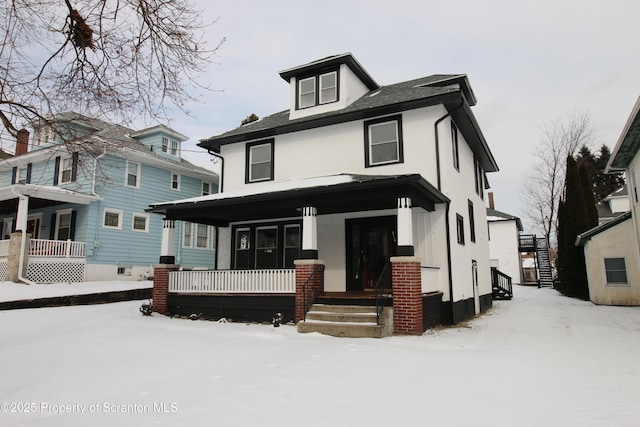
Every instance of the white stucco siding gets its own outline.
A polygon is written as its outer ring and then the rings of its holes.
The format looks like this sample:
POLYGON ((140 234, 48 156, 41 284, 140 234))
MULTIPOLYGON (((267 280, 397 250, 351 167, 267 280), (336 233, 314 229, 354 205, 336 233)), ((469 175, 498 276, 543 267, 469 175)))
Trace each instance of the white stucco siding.
POLYGON ((589 285, 590 300, 595 304, 616 305, 640 305, 640 262, 635 242, 627 237, 633 233, 633 221, 627 220, 592 237, 585 245, 585 256, 589 285), (624 258, 627 272, 628 284, 607 284, 604 261, 605 258, 624 258))
MULTIPOLYGON (((436 156, 434 138, 434 122, 445 113, 441 106, 435 106, 401 113, 402 123, 404 162, 370 167, 365 165, 365 143, 364 120, 344 123, 275 136, 274 148, 274 181, 278 182, 313 177, 347 173, 371 175, 420 174, 435 186, 437 179, 436 156)), ((237 143, 223 146, 221 155, 225 158, 224 179, 224 191, 229 191, 248 185, 257 188, 269 182, 245 184, 246 143, 237 143)))
POLYGON ((498 270, 512 278, 512 283, 520 283, 521 279, 520 269, 520 254, 518 250, 518 232, 517 225, 515 220, 504 220, 489 222, 490 236, 489 246, 490 250, 490 258, 498 261, 498 270))

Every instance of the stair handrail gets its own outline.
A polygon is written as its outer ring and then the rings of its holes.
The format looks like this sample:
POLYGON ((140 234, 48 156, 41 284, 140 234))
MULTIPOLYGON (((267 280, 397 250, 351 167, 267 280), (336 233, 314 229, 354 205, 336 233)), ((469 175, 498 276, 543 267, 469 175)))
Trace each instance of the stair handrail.
POLYGON ((381 315, 389 299, 389 294, 384 292, 385 288, 383 288, 384 278, 391 273, 391 264, 389 259, 385 257, 385 263, 383 269, 378 277, 374 288, 376 304, 376 319, 377 325, 380 325, 380 321, 381 315))
POLYGON ((492 277, 492 287, 497 287, 510 296, 514 295, 513 294, 512 282, 512 278, 504 273, 498 270, 497 267, 491 267, 492 277))
POLYGON ((324 267, 323 263, 318 265, 315 265, 313 271, 306 280, 303 285, 303 320, 306 321, 306 315, 312 305, 319 294, 318 290, 313 289, 316 292, 311 292, 310 299, 307 298, 307 287, 312 281, 318 273, 319 271, 324 272, 324 267))

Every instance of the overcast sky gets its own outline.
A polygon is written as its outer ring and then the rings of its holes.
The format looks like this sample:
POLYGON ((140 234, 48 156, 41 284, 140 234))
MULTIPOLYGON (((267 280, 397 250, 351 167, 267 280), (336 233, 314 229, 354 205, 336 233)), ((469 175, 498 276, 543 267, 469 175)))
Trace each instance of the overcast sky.
POLYGON ((541 138, 541 125, 574 113, 589 113, 597 138, 594 149, 605 143, 613 148, 640 92, 640 54, 637 25, 640 8, 639 0, 535 0, 434 1, 430 0, 305 1, 295 0, 198 0, 205 20, 220 19, 206 31, 210 46, 216 45, 222 37, 227 38, 202 82, 219 91, 202 94, 202 104, 191 105, 192 118, 177 112, 171 126, 192 138, 185 149, 194 148, 197 141, 237 127, 242 119, 253 113, 263 117, 289 108, 289 85, 277 75, 279 71, 331 55, 350 51, 379 84, 386 85, 433 74, 467 74, 478 101, 473 110, 501 171, 488 175, 498 209, 525 218, 526 207, 521 203, 519 194, 523 172, 529 170, 535 146, 541 138))

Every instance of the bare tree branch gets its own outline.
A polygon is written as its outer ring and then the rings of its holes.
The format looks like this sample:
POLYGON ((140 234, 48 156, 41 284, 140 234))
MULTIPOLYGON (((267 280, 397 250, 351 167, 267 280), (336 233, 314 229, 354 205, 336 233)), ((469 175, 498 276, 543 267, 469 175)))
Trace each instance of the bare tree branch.
POLYGON ((221 43, 208 49, 204 41, 204 32, 207 27, 201 20, 201 12, 188 0, 52 0, 8 0, 0 5, 0 120, 5 131, 12 135, 25 124, 51 117, 56 114, 70 111, 116 123, 127 124, 137 121, 151 122, 168 121, 166 107, 173 105, 187 113, 189 104, 196 100, 194 89, 210 89, 201 85, 198 81, 221 43))

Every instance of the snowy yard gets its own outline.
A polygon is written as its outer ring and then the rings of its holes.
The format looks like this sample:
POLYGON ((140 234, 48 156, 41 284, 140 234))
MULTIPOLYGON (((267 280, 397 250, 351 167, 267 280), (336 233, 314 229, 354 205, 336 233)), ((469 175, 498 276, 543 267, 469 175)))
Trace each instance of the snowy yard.
POLYGON ((496 302, 490 312, 460 327, 430 331, 419 337, 394 337, 382 339, 349 339, 296 333, 294 326, 255 325, 174 319, 158 315, 143 317, 138 311, 141 301, 88 306, 0 311, 0 426, 111 426, 154 425, 279 426, 385 426, 408 425, 443 426, 636 426, 640 424, 640 308, 603 307, 563 297, 553 290, 515 286, 513 301, 496 302))

